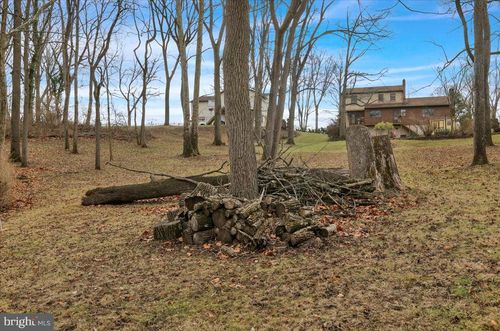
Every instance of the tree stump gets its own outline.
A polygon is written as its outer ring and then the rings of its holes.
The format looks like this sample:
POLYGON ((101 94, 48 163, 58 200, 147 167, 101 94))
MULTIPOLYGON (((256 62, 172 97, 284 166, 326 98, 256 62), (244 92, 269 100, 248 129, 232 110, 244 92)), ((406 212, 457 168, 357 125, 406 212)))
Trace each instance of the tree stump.
POLYGON ((367 127, 360 125, 354 125, 347 128, 346 139, 347 149, 349 168, 351 177, 358 179, 372 179, 377 180, 377 171, 375 161, 375 154, 369 130, 367 127))
POLYGON ((382 185, 383 185, 385 190, 393 190, 400 191, 403 187, 402 183, 397 167, 389 137, 385 135, 373 137, 373 147, 375 155, 375 160, 377 172, 379 173, 382 185))

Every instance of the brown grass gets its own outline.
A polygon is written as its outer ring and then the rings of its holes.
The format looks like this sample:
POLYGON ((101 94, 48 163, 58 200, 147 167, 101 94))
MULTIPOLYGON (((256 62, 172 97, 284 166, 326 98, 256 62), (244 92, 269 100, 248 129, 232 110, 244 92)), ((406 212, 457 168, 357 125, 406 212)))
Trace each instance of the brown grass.
POLYGON ((12 186, 14 178, 14 174, 13 169, 11 164, 8 160, 8 156, 6 152, 2 151, 0 146, 0 210, 8 208, 12 202, 12 186))
MULTIPOLYGON (((233 259, 221 259, 211 251, 144 240, 164 209, 174 202, 140 203, 116 206, 82 207, 79 200, 86 190, 99 186, 148 181, 148 176, 124 172, 110 167, 97 171, 93 170, 93 140, 83 140, 80 155, 64 154, 62 139, 48 139, 31 141, 32 165, 26 175, 32 195, 31 204, 0 215, 5 221, 0 237, 0 311, 19 312, 53 312, 57 330, 266 330, 492 330, 499 324, 500 252, 500 147, 488 148, 491 165, 471 168, 472 146, 470 139, 433 142, 394 141, 394 149, 403 180, 418 203, 403 209, 395 207, 392 215, 375 218, 359 218, 356 224, 363 236, 336 236, 324 250, 298 249, 270 256, 259 253, 247 253, 233 259)), ((227 158, 227 147, 211 147, 211 129, 201 129, 201 156, 190 159, 181 158, 181 129, 155 129, 155 138, 146 149, 122 141, 115 144, 115 162, 136 168, 182 175, 188 175, 214 169, 227 158)), ((326 136, 299 136, 295 155, 318 167, 346 165, 346 155, 341 142, 326 143, 326 136)), ((500 135, 494 139, 500 145, 500 135)))

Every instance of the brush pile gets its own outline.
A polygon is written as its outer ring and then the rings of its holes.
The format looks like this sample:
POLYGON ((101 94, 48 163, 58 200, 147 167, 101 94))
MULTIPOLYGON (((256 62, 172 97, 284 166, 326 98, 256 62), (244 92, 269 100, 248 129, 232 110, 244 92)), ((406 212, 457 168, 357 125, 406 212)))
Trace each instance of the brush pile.
MULTIPOLYGON (((218 188, 206 183, 199 183, 195 190, 181 198, 178 209, 168 214, 166 219, 154 227, 154 238, 158 240, 174 240, 182 237, 183 244, 198 245, 215 240, 228 244, 235 242, 244 244, 255 249, 259 249, 279 241, 287 243, 290 247, 296 247, 316 238, 326 238, 336 233, 336 226, 332 224, 323 224, 321 221, 323 214, 318 211, 317 205, 337 205, 336 212, 340 215, 352 215, 356 205, 370 203, 373 187, 370 181, 357 181, 350 179, 345 172, 337 169, 313 169, 287 166, 273 167, 264 165, 259 168, 258 175, 259 188, 263 192, 260 198, 253 200, 241 199, 229 195, 223 186, 218 188)), ((334 213, 329 208, 323 212, 334 213)))

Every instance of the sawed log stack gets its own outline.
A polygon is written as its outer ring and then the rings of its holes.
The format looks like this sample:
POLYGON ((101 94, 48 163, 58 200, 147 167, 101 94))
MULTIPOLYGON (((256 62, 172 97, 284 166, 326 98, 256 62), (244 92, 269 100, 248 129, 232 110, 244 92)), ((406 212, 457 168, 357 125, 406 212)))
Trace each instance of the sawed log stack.
POLYGON ((318 237, 324 238, 333 235, 336 231, 336 226, 332 224, 322 224, 319 220, 319 216, 314 214, 311 207, 303 207, 297 199, 283 200, 270 196, 255 200, 238 199, 231 196, 221 195, 213 195, 206 198, 191 194, 181 199, 179 209, 169 213, 164 221, 154 227, 154 238, 158 240, 174 240, 182 237, 182 241, 186 244, 194 244, 198 245, 215 240, 228 244, 235 242, 242 243, 256 249, 265 247, 272 241, 280 240, 293 247, 298 246, 311 239, 318 237))

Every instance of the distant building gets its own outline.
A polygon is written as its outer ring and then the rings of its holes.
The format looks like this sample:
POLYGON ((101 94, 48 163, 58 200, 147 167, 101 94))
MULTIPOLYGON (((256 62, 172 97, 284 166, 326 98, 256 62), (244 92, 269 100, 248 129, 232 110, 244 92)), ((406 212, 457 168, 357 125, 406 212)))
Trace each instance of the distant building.
MULTIPOLYGON (((210 125, 214 123, 215 117, 215 95, 202 95, 199 99, 199 125, 210 125)), ((262 122, 265 126, 269 104, 269 99, 267 94, 262 95, 262 96, 262 114, 263 118, 262 122)), ((222 124, 225 124, 225 115, 224 90, 221 93, 221 105, 222 109, 221 114, 221 120, 222 124)), ((249 90, 250 102, 250 111, 254 111, 254 103, 255 91, 251 89, 249 90)))
POLYGON ((349 89, 345 95, 346 109, 346 126, 360 124, 373 128, 378 122, 388 122, 393 123, 395 136, 402 137, 409 135, 422 135, 427 132, 431 132, 440 129, 451 129, 452 125, 450 102, 447 96, 424 97, 412 98, 406 98, 406 83, 403 79, 402 85, 369 87, 357 88, 349 89))

